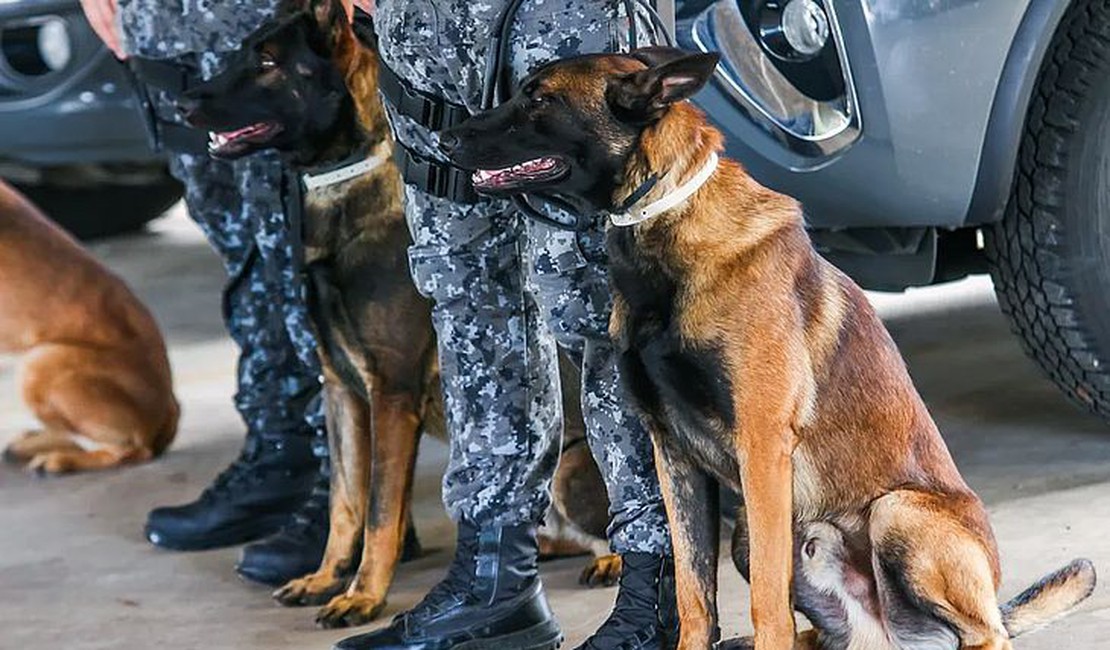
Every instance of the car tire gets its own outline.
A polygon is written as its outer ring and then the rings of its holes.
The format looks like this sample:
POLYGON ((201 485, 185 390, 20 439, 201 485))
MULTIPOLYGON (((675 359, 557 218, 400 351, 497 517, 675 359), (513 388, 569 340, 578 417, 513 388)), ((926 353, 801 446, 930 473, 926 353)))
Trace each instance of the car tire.
POLYGON ((1110 422, 1110 184, 1110 5, 1101 1, 1080 0, 1071 7, 1055 37, 1039 77, 1021 143, 1014 188, 1003 220, 985 232, 987 254, 999 303, 1028 353, 1073 401, 1110 422))
POLYGON ((163 180, 142 186, 105 184, 91 187, 68 187, 53 185, 18 186, 19 190, 41 209, 49 217, 79 239, 87 240, 136 231, 152 220, 160 216, 182 197, 183 189, 179 182, 168 176, 163 180))

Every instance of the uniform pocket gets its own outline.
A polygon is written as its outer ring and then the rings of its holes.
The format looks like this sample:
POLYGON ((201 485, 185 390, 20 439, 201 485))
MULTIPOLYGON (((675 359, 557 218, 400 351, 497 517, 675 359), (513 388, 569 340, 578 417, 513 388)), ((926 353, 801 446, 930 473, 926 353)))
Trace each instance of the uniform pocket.
POLYGON ((460 288, 458 279, 454 278, 452 257, 450 249, 446 247, 426 246, 411 246, 408 250, 408 257, 411 277, 418 292, 424 297, 438 302, 450 298, 450 294, 460 291, 466 292, 464 288, 460 288))

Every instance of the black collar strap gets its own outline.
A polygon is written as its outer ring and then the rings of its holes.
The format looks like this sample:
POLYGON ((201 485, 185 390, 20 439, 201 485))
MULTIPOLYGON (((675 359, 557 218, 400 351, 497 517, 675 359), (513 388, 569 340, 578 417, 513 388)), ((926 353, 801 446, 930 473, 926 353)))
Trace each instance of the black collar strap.
POLYGON ((651 191, 655 187, 659 180, 659 175, 653 173, 630 195, 622 202, 617 211, 623 213, 627 212, 638 202, 651 191))

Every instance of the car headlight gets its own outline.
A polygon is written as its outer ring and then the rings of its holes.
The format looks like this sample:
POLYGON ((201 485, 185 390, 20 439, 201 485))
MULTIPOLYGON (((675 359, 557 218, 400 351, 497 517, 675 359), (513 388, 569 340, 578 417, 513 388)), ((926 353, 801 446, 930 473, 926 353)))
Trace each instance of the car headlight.
POLYGON ((57 71, 67 67, 72 57, 72 46, 67 26, 64 20, 56 18, 52 18, 40 25, 38 30, 37 41, 38 50, 44 64, 52 71, 57 71))

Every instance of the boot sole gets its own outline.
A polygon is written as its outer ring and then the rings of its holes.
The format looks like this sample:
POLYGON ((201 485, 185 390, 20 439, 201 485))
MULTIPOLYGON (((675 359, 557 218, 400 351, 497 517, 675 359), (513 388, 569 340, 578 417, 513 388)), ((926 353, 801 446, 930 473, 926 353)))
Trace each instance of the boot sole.
POLYGON ((564 639, 562 632, 554 621, 548 621, 515 633, 487 639, 474 640, 454 645, 455 650, 556 650, 561 646, 564 639))
POLYGON ((160 548, 176 551, 201 551, 240 545, 266 537, 276 532, 290 517, 284 514, 256 519, 244 524, 219 529, 203 536, 193 537, 178 537, 166 536, 149 526, 144 528, 144 537, 152 544, 160 548))

